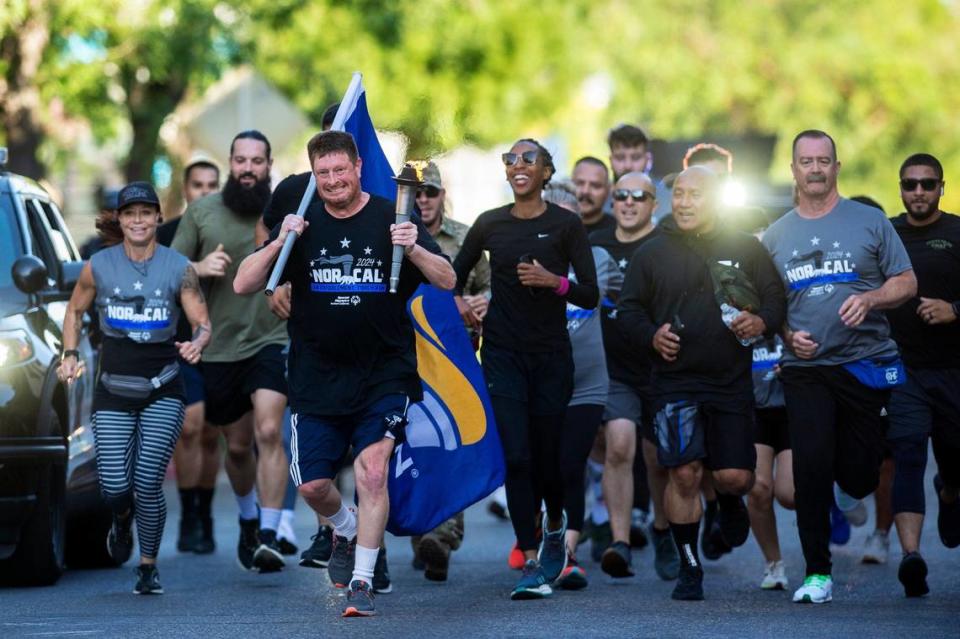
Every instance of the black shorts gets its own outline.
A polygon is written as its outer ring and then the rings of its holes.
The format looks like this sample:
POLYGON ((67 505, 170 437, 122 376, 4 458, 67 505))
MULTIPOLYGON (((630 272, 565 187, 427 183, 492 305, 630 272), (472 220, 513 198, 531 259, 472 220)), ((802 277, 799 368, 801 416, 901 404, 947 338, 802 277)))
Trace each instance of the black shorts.
POLYGON ((181 375, 185 390, 185 406, 190 406, 197 403, 201 403, 205 401, 205 385, 203 376, 199 365, 192 365, 181 359, 179 361, 181 375))
POLYGON ((755 413, 756 425, 756 438, 755 443, 772 447, 775 455, 785 450, 791 450, 787 413, 785 407, 775 407, 771 408, 757 409, 755 413))
POLYGON ((500 348, 484 343, 481 350, 482 368, 490 395, 508 398, 525 402, 529 415, 564 415, 572 395, 574 371, 572 355, 569 344, 557 351, 529 353, 500 348))
POLYGON ((656 402, 645 394, 641 394, 642 402, 642 410, 641 419, 639 423, 639 433, 642 438, 647 440, 654 444, 658 443, 655 429, 656 413, 656 402))
POLYGON ((410 399, 404 394, 388 394, 353 414, 323 417, 293 414, 291 418, 290 475, 296 485, 319 479, 333 479, 345 463, 351 445, 354 458, 358 457, 362 450, 387 436, 388 422, 395 417, 400 417, 404 423, 410 399))
POLYGON ((205 414, 206 420, 213 425, 224 426, 234 423, 252 409, 252 393, 261 389, 272 390, 287 396, 286 369, 286 357, 283 353, 284 345, 273 344, 265 346, 253 356, 236 362, 204 362, 201 368, 203 374, 206 397, 205 414))
POLYGON ((893 388, 887 407, 889 419, 888 442, 903 439, 921 439, 933 434, 960 447, 960 369, 918 369, 908 368, 905 384, 893 388))
POLYGON ((754 470, 756 465, 754 401, 752 394, 731 397, 695 395, 670 396, 662 398, 658 403, 655 430, 657 436, 658 462, 665 468, 678 467, 701 459, 709 470, 735 469, 754 470))

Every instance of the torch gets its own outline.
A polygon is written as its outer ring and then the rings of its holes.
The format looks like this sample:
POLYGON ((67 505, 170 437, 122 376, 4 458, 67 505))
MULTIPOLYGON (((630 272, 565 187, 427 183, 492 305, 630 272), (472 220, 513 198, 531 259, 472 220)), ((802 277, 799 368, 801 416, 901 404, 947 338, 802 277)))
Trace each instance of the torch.
MULTIPOLYGON (((415 201, 417 188, 422 184, 423 163, 417 162, 408 162, 404 166, 399 176, 392 178, 397 184, 397 194, 395 207, 396 215, 395 225, 409 221, 415 201)), ((394 245, 393 250, 390 278, 390 293, 396 293, 398 286, 402 261, 404 256, 404 246, 394 245)))

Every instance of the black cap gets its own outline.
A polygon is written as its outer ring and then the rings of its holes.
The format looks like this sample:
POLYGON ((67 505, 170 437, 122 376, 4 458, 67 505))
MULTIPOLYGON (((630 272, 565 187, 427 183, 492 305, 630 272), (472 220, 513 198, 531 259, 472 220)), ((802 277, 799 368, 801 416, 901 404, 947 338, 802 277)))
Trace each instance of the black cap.
POLYGON ((121 189, 118 196, 117 207, 118 210, 135 203, 143 203, 155 205, 159 210, 160 206, 160 202, 155 190, 150 183, 141 181, 129 183, 121 189))

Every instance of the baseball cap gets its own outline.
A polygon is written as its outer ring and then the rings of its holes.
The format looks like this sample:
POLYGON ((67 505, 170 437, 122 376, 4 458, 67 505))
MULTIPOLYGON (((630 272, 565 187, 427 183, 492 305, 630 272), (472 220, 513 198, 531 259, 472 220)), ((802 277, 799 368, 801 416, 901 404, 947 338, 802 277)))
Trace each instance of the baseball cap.
POLYGON ((155 205, 160 209, 160 201, 152 185, 147 182, 138 181, 130 183, 123 187, 119 192, 117 206, 118 210, 135 203, 143 203, 155 205))
POLYGON ((429 161, 424 169, 422 173, 423 179, 423 184, 426 185, 433 186, 439 189, 443 188, 439 169, 433 161, 429 161))

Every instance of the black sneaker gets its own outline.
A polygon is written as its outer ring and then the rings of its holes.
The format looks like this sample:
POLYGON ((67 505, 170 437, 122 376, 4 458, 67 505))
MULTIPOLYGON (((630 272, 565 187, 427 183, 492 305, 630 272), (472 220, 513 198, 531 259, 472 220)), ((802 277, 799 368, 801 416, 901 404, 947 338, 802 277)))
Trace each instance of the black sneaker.
POLYGON ((283 569, 285 565, 284 559, 277 540, 276 531, 262 528, 259 532, 259 544, 256 549, 253 556, 253 566, 261 573, 277 572, 283 569))
POLYGON ((295 555, 299 550, 296 544, 284 537, 278 537, 278 546, 282 555, 287 556, 295 555))
POLYGON ((616 578, 623 578, 635 576, 632 568, 631 551, 629 545, 621 541, 617 541, 610 545, 602 555, 601 566, 602 570, 607 574, 616 578))
POLYGON ((742 497, 736 497, 728 499, 724 499, 726 506, 718 506, 719 513, 717 519, 724 541, 732 548, 738 547, 744 544, 749 536, 750 528, 749 513, 742 497))
POLYGON ((928 571, 926 563, 918 552, 912 552, 905 555, 901 561, 898 571, 898 579, 903 584, 906 597, 910 598, 923 596, 929 593, 929 588, 926 579, 928 571))
POLYGON ((702 584, 703 576, 703 571, 700 567, 694 568, 681 567, 679 572, 678 581, 671 595, 671 599, 686 601, 699 601, 704 599, 702 584))
POLYGON ((718 560, 725 552, 729 552, 730 548, 722 538, 717 520, 717 509, 714 501, 713 507, 707 506, 703 512, 703 523, 700 540, 701 548, 701 555, 706 559, 713 561, 718 560))
POLYGON ((108 554, 117 565, 121 565, 130 559, 133 548, 133 540, 132 527, 134 519, 132 508, 130 513, 126 518, 121 519, 116 515, 113 516, 113 522, 108 534, 106 542, 108 554))
POLYGON ((208 516, 199 518, 200 528, 200 536, 193 548, 194 554, 210 554, 214 552, 216 547, 213 532, 213 518, 208 516))
POLYGON ((161 594, 165 593, 159 581, 159 574, 155 565, 151 564, 142 564, 133 571, 137 577, 137 581, 132 592, 139 595, 161 594))
POLYGON ((355 563, 355 551, 357 542, 356 537, 348 541, 344 536, 334 535, 331 556, 327 567, 330 580, 335 587, 342 588, 348 587, 351 582, 355 563))
POLYGON ((676 580, 678 577, 680 566, 680 561, 675 542, 669 529, 665 531, 659 531, 651 524, 650 531, 650 535, 653 541, 655 553, 655 558, 654 565, 655 571, 659 578, 666 581, 676 580))
POLYGON ((724 554, 731 553, 733 548, 728 544, 723 534, 718 515, 713 521, 710 529, 708 533, 709 542, 716 556, 710 559, 718 559, 724 554))
MULTIPOLYGON (((349 586, 342 612, 342 617, 363 617, 372 616, 376 614, 374 603, 374 595, 369 585, 365 582, 361 580, 354 580, 349 586)), ((337 539, 345 539, 341 537, 337 539)))
POLYGON ((943 487, 943 483, 938 473, 933 480, 939 506, 937 523, 939 535, 944 546, 951 549, 960 546, 960 499, 954 500, 954 503, 946 503, 940 498, 940 494, 943 487))
POLYGON ((193 552, 202 537, 202 525, 199 519, 192 515, 185 515, 181 517, 179 527, 179 534, 177 544, 177 550, 180 552, 193 552))
POLYGON ((392 585, 388 568, 386 551, 385 547, 380 547, 378 553, 374 569, 374 573, 372 581, 373 585, 373 589, 376 594, 388 594, 392 592, 392 585))
POLYGON ((451 551, 450 547, 435 535, 427 534, 421 540, 417 554, 424 566, 424 575, 426 579, 433 581, 446 581, 448 577, 449 563, 451 551))
POLYGON ((254 556, 260 544, 258 537, 259 519, 252 519, 246 520, 240 517, 239 522, 239 537, 237 549, 238 563, 245 570, 254 570, 254 556))
POLYGON ((322 525, 316 534, 311 537, 312 545, 301 553, 299 566, 318 568, 326 568, 330 559, 332 550, 332 542, 333 530, 328 526, 322 525))

